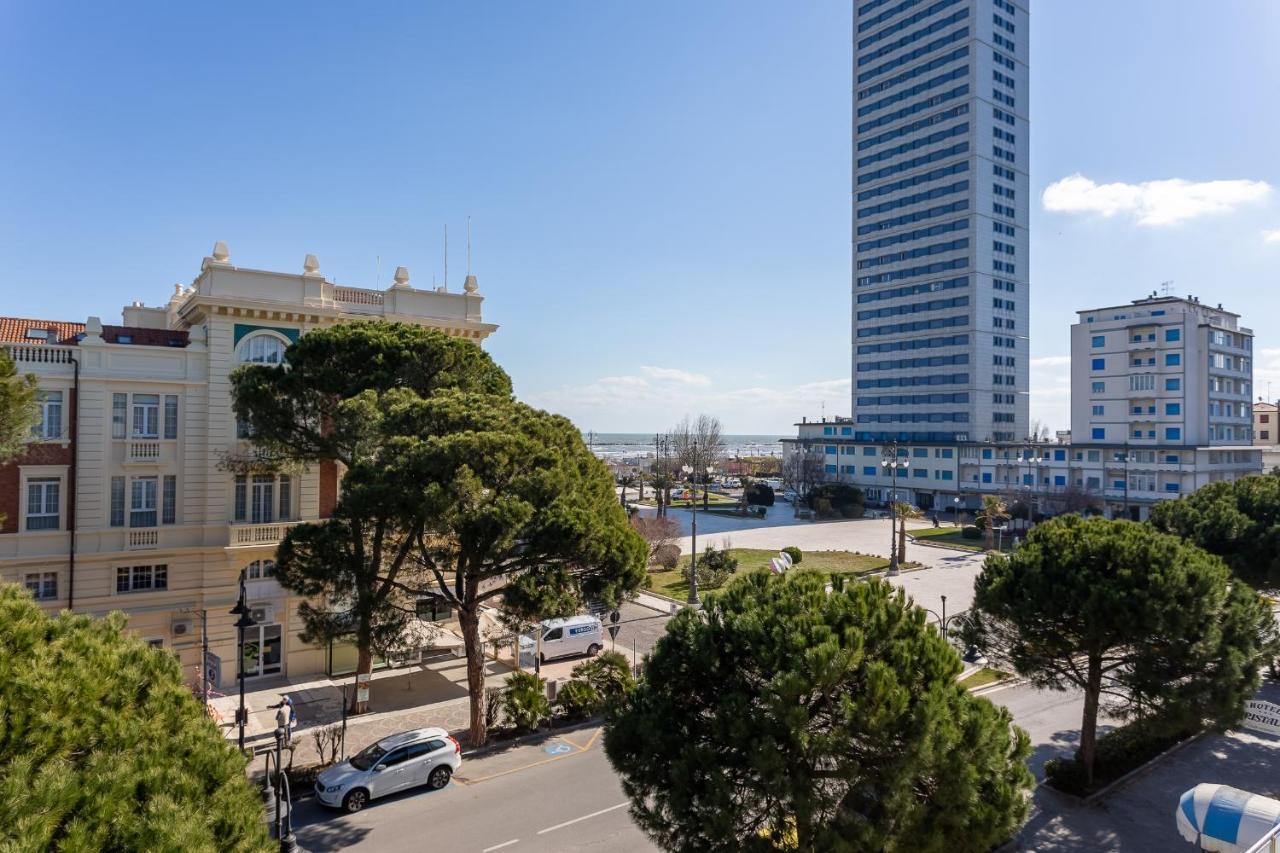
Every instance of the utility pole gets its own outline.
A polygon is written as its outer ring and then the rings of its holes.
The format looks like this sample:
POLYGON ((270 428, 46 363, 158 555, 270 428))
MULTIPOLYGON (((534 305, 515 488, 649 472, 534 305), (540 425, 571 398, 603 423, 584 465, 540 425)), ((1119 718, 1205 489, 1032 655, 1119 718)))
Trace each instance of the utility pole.
POLYGON ((202 608, 200 612, 201 624, 201 659, 200 663, 202 699, 207 711, 209 697, 208 670, 208 660, 209 652, 207 622, 207 610, 202 608))
POLYGON ((896 481, 899 468, 904 469, 909 466, 909 460, 899 459, 899 446, 897 441, 893 441, 884 451, 881 466, 889 472, 891 479, 891 488, 889 505, 891 525, 891 535, 890 542, 891 548, 889 569, 887 575, 896 577, 900 572, 898 559, 897 538, 896 481))

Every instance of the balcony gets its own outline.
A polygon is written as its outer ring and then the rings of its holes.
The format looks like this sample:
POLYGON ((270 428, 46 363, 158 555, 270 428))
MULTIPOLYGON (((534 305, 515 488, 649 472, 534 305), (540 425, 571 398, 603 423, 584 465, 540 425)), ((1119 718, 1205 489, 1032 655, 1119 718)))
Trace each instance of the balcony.
POLYGON ((157 464, 161 462, 161 443, 157 440, 130 440, 127 446, 125 461, 129 463, 153 463, 157 464))
POLYGON ((274 523, 256 524, 234 524, 230 525, 229 546, 234 547, 269 545, 278 544, 292 528, 302 522, 294 521, 283 521, 274 523))
POLYGON ((147 550, 157 548, 159 543, 159 530, 155 528, 138 528, 127 531, 126 546, 127 550, 147 550))

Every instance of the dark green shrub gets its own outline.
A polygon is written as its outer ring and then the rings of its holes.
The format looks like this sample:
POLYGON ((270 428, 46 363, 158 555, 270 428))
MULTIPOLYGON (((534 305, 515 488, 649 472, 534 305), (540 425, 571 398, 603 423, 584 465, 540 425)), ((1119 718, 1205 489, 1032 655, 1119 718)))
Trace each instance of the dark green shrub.
POLYGON ((773 488, 766 483, 760 482, 753 483, 745 490, 744 495, 745 502, 749 505, 766 506, 773 506, 775 503, 775 494, 773 488))
POLYGON ((698 559, 697 570, 697 576, 698 584, 701 589, 715 589, 724 585, 730 578, 738 566, 738 559, 729 555, 728 549, 717 549, 709 545, 703 555, 698 559))
POLYGON ((1187 721, 1155 716, 1132 721, 1098 738, 1095 755, 1094 785, 1091 789, 1085 785, 1085 770, 1078 757, 1053 759, 1045 763, 1046 776, 1054 788, 1079 796, 1083 796, 1117 779, 1151 760, 1166 750, 1195 733, 1199 727, 1187 721))
POLYGON ((817 486, 809 495, 809 505, 820 517, 827 518, 838 517, 847 518, 862 517, 865 509, 865 495, 860 489, 845 483, 824 483, 817 486))
POLYGON ((977 540, 983 537, 982 529, 977 526, 966 526, 962 529, 961 534, 962 538, 970 540, 977 540))
POLYGON ((545 681, 531 672, 516 672, 507 677, 506 684, 506 692, 503 698, 503 712, 506 720, 520 731, 534 731, 550 717, 551 709, 545 690, 545 681))
POLYGON ((575 679, 561 685, 557 693, 556 704, 559 710, 567 717, 571 719, 579 719, 587 717, 595 713, 601 708, 603 700, 599 692, 588 682, 575 679))
POLYGON ((789 555, 793 566, 802 563, 803 553, 797 546, 786 546, 780 550, 789 555))

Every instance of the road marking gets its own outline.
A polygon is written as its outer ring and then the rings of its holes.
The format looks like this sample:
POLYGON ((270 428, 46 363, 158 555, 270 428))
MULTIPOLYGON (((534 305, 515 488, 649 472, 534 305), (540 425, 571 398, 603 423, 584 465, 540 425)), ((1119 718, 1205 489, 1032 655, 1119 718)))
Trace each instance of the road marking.
POLYGON ((547 833, 608 813, 627 806, 629 802, 625 802, 552 826, 538 831, 536 835, 541 835, 547 833))
POLYGON ((480 853, 490 853, 497 850, 508 847, 516 843, 520 840, 517 838, 486 848, 480 853))

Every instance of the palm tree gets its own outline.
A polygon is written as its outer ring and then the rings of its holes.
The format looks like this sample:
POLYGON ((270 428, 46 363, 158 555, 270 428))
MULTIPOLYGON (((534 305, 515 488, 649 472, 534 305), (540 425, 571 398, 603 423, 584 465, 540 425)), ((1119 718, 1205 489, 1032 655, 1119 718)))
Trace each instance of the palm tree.
POLYGON ((624 472, 618 476, 617 481, 621 487, 620 496, 620 501, 622 506, 626 507, 626 490, 635 484, 637 481, 635 474, 630 472, 624 472))
POLYGON ((922 516, 922 512, 914 505, 906 502, 897 501, 892 503, 891 510, 894 516, 900 520, 900 526, 898 542, 898 562, 903 564, 906 560, 906 532, 905 521, 909 518, 918 518, 922 516))
POLYGON ((982 497, 982 508, 975 516, 975 523, 979 520, 984 521, 985 535, 987 549, 990 550, 994 547, 993 542, 994 527, 997 521, 1007 517, 1008 508, 1004 500, 998 496, 987 495, 982 497))

